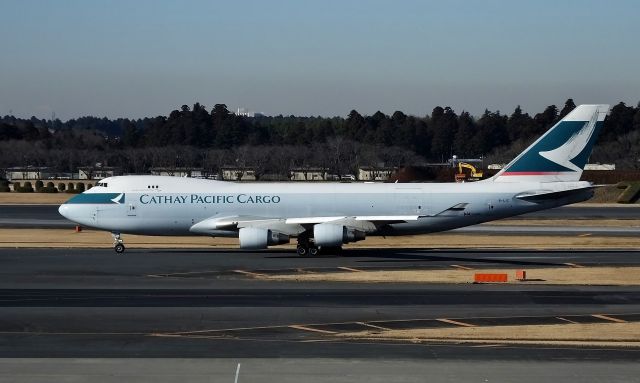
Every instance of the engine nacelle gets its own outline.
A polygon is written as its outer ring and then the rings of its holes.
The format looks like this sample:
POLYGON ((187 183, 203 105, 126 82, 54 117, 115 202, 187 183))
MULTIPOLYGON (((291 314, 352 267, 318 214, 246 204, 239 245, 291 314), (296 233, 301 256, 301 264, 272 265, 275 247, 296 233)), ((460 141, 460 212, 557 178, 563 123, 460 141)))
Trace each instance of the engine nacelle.
POLYGON ((339 247, 343 244, 363 240, 365 239, 365 233, 359 230, 351 229, 341 225, 327 224, 318 224, 314 226, 314 241, 317 246, 332 247, 339 247))
POLYGON ((289 243, 290 239, 288 235, 276 232, 266 229, 248 227, 239 229, 239 235, 240 247, 243 249, 266 249, 268 246, 289 243))

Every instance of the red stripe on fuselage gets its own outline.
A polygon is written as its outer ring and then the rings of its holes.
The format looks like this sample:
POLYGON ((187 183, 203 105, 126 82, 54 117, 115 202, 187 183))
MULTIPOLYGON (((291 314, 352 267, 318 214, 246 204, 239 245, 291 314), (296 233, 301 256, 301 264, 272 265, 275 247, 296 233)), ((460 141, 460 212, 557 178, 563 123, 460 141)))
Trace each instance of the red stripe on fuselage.
POLYGON ((557 175, 570 173, 572 172, 547 172, 526 171, 522 172, 505 172, 500 175, 503 176, 518 176, 537 175, 557 175))

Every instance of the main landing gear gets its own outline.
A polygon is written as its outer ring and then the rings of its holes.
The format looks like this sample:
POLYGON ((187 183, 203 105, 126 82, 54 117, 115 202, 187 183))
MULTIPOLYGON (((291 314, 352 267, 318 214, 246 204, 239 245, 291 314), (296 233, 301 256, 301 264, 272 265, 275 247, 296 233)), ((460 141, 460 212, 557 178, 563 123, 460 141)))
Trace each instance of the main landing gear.
POLYGON ((300 256, 314 256, 318 254, 319 252, 319 248, 313 245, 309 244, 305 245, 301 244, 297 244, 297 254, 300 256))
POLYGON ((313 256, 318 255, 320 249, 311 242, 309 237, 305 236, 300 236, 298 240, 297 248, 296 248, 298 256, 313 256))
POLYGON ((299 237, 297 247, 296 249, 299 256, 315 256, 321 254, 338 254, 342 251, 342 247, 318 247, 308 238, 303 237, 299 237))
POLYGON ((122 253, 125 251, 125 247, 122 239, 121 238, 120 233, 112 233, 112 236, 114 240, 114 249, 116 253, 122 253))

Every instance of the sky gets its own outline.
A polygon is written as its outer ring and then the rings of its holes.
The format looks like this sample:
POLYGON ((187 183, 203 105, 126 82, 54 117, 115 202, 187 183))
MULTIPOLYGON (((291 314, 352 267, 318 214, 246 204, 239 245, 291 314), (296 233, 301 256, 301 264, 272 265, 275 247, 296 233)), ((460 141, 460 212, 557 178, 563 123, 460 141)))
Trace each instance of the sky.
POLYGON ((517 105, 533 115, 552 103, 561 107, 568 97, 579 103, 625 103, 635 106, 640 100, 639 0, 594 1, 588 0, 449 0, 445 1, 381 0, 236 0, 232 1, 104 0, 2 0, 0 4, 0 115, 68 119, 84 116, 140 118, 167 114, 185 104, 201 103, 210 110, 214 104, 224 103, 232 110, 242 107, 269 115, 346 116, 352 108, 367 116, 379 110, 389 115, 398 110, 418 116, 429 114, 435 106, 451 106, 457 113, 466 110, 477 116, 487 109, 510 114, 517 105))

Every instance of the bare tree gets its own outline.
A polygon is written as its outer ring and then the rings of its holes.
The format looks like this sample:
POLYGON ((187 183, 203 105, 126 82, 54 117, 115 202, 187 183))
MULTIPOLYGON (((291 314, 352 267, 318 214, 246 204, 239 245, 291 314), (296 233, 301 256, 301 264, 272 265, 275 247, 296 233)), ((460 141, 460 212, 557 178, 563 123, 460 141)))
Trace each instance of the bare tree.
POLYGON ((203 159, 203 167, 207 175, 215 174, 220 175, 221 168, 226 164, 233 158, 233 154, 229 150, 225 149, 213 149, 207 151, 203 159))

